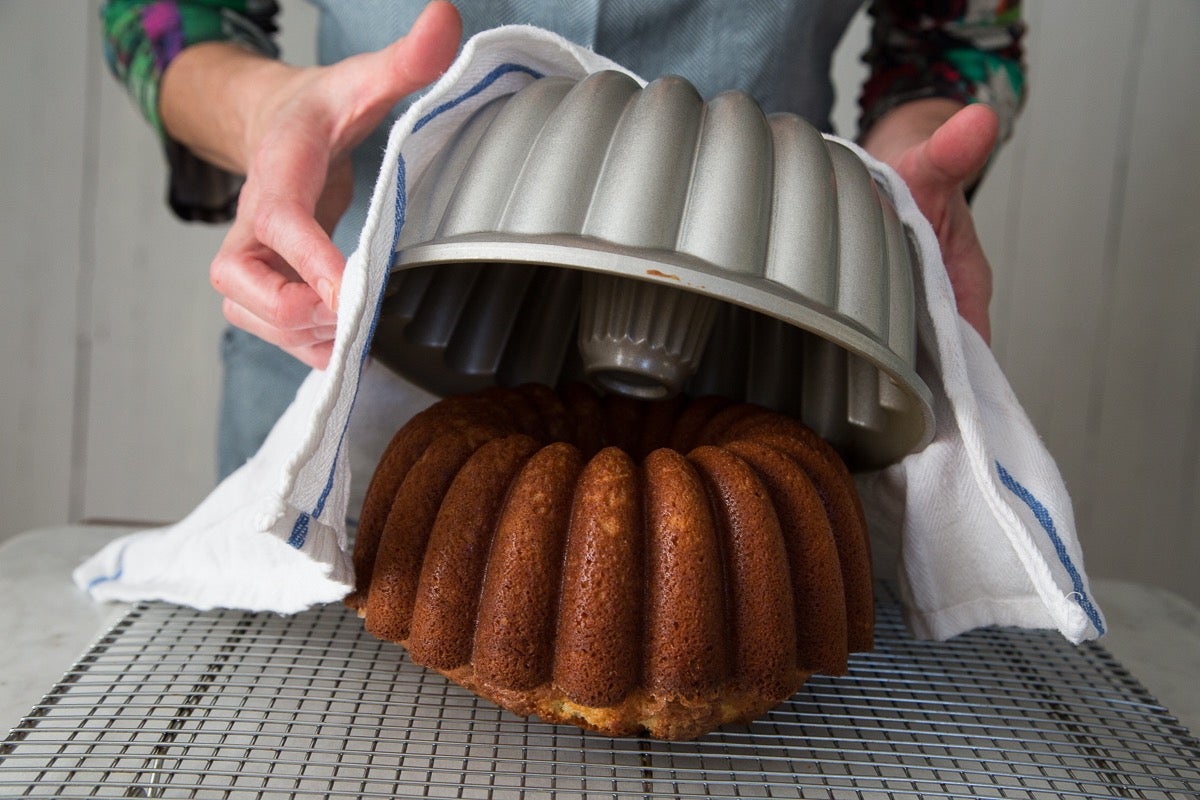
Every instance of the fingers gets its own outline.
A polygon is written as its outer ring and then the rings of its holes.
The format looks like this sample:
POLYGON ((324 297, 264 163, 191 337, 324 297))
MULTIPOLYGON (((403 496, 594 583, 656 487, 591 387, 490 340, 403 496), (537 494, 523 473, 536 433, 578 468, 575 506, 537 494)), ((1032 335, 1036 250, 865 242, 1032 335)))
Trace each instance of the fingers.
POLYGON ((327 366, 336 332, 336 317, 305 283, 289 279, 258 261, 237 262, 219 257, 213 263, 213 284, 224 293, 229 293, 228 286, 238 286, 231 293, 266 311, 253 312, 227 295, 221 309, 227 321, 290 353, 310 366, 321 369, 327 366))
POLYGON ((985 344, 990 346, 991 342, 990 315, 987 303, 971 300, 965 301, 958 299, 956 291, 956 300, 960 316, 978 333, 985 344))
POLYGON ((337 310, 338 287, 344 266, 344 259, 315 218, 312 209, 294 200, 276 199, 254 216, 252 225, 255 240, 278 255, 312 289, 319 300, 332 312, 337 310))
MULTIPOLYGON (((322 368, 327 364, 336 330, 336 289, 329 288, 327 279, 321 278, 318 283, 328 294, 324 299, 300 271, 313 269, 296 250, 319 240, 336 252, 316 222, 302 211, 282 204, 284 208, 265 211, 261 217, 267 220, 258 224, 254 213, 239 214, 210 268, 210 279, 215 289, 224 296, 223 311, 229 322, 285 350, 311 366, 322 368), (300 268, 294 268, 285 253, 291 253, 291 260, 300 268)), ((245 188, 249 206, 257 205, 254 188, 249 182, 245 188)))
POLYGON ((329 341, 307 347, 282 347, 281 349, 303 363, 315 369, 323 370, 328 367, 332 355, 333 341, 329 341))
POLYGON ((323 344, 332 344, 336 333, 336 324, 300 327, 293 329, 282 329, 257 317, 227 298, 223 302, 222 310, 228 322, 280 347, 289 348, 299 348, 323 344))
POLYGON ((986 341, 990 341, 989 305, 992 292, 992 276, 990 266, 978 238, 971 212, 964 193, 965 186, 976 179, 986 165, 998 140, 998 119, 992 110, 981 104, 973 104, 957 110, 923 139, 902 149, 893 149, 893 165, 909 187, 920 209, 933 226, 942 250, 942 256, 954 293, 958 312, 986 341))
POLYGON ((344 259, 314 215, 317 198, 305 196, 314 189, 304 186, 305 178, 294 175, 304 167, 287 169, 283 166, 250 176, 242 189, 237 217, 212 264, 210 275, 214 288, 262 320, 284 329, 331 323, 335 318, 337 290, 344 267, 344 259))
POLYGON ((945 263, 955 297, 956 307, 961 317, 979 333, 984 342, 990 344, 991 334, 989 309, 993 286, 990 265, 972 226, 970 235, 961 235, 956 252, 945 251, 945 263))
POLYGON ((349 203, 352 183, 348 154, 381 121, 400 99, 426 86, 444 72, 457 53, 462 24, 456 9, 445 0, 436 0, 428 5, 407 35, 381 51, 349 58, 329 67, 305 71, 289 81, 287 95, 269 107, 253 137, 253 155, 239 200, 237 217, 210 268, 211 284, 226 298, 222 307, 229 322, 273 343, 311 366, 322 368, 328 363, 335 331, 338 294, 346 260, 330 239, 330 231, 349 203))
POLYGON ((290 331, 336 324, 336 315, 309 285, 268 256, 246 251, 228 250, 222 249, 213 261, 210 271, 211 282, 216 290, 237 305, 264 322, 284 331, 290 331))

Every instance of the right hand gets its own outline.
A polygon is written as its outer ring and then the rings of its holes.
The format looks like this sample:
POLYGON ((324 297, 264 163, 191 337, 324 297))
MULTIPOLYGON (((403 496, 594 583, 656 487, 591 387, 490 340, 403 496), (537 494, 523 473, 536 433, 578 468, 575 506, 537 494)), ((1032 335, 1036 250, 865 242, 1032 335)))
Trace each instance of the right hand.
POLYGON ((223 311, 227 320, 320 370, 327 366, 333 346, 338 298, 345 259, 331 241, 331 232, 351 201, 353 179, 349 155, 401 99, 437 79, 454 59, 461 35, 461 21, 452 4, 436 0, 425 9, 407 35, 380 51, 353 56, 328 67, 294 68, 274 61, 259 65, 263 78, 255 113, 246 116, 242 152, 246 176, 234 221, 210 268, 211 284, 224 296, 223 311))
POLYGON ((942 250, 942 257, 955 297, 958 313, 989 343, 991 334, 989 308, 992 291, 992 271, 977 234, 965 189, 981 175, 999 139, 999 122, 996 113, 981 103, 967 106, 941 98, 926 98, 901 105, 886 114, 864 138, 865 149, 894 168, 910 189, 919 208, 932 225, 942 250))

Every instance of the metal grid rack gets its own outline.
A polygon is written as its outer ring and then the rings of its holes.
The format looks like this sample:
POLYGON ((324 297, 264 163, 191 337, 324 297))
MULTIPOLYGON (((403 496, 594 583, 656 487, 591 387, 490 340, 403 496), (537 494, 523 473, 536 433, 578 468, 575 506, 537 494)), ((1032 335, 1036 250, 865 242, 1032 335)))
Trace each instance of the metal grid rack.
POLYGON ((514 717, 408 661, 401 648, 374 640, 352 613, 332 605, 292 617, 236 612, 203 613, 158 603, 136 607, 92 648, 0 746, 0 797, 324 798, 347 797, 561 798, 689 797, 878 798, 955 797, 1054 798, 1106 797, 1193 798, 1200 796, 1200 744, 1099 645, 1071 646, 1054 633, 985 629, 942 643, 916 641, 906 633, 895 600, 885 600, 879 611, 876 652, 854 658, 848 677, 814 677, 793 699, 752 725, 725 728, 692 743, 609 738, 514 717))

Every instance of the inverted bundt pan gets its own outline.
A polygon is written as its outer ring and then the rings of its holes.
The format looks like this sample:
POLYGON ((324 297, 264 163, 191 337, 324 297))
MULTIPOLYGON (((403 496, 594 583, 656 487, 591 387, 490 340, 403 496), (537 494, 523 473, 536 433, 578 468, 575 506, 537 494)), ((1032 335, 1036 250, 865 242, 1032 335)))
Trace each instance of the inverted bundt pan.
POLYGON ((546 77, 480 108, 409 189, 406 216, 373 345, 376 358, 436 394, 462 393, 486 386, 585 378, 604 390, 648 398, 711 393, 747 400, 802 418, 858 468, 884 466, 927 444, 933 431, 931 394, 915 372, 913 256, 903 225, 859 158, 794 115, 765 115, 749 96, 729 91, 705 103, 683 78, 664 77, 643 88, 623 74, 603 71, 580 81, 546 77))

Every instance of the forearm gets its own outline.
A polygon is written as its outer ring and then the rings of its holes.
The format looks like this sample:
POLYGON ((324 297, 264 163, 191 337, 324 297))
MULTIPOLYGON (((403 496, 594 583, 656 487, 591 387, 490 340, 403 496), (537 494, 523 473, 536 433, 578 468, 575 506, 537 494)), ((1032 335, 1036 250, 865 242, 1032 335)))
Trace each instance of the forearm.
POLYGON ((295 74, 297 69, 229 42, 209 42, 188 47, 173 59, 163 74, 159 92, 159 113, 165 133, 205 160, 231 172, 244 175, 252 152, 255 118, 284 83, 295 74))

